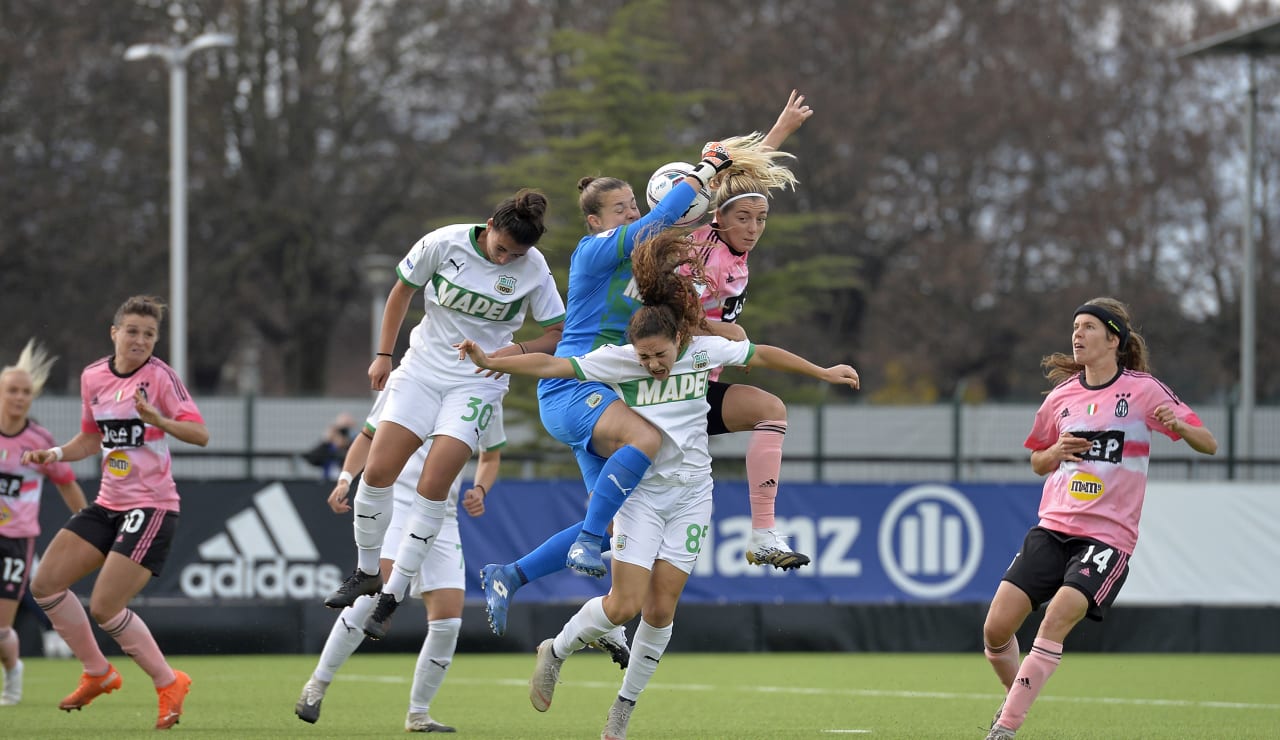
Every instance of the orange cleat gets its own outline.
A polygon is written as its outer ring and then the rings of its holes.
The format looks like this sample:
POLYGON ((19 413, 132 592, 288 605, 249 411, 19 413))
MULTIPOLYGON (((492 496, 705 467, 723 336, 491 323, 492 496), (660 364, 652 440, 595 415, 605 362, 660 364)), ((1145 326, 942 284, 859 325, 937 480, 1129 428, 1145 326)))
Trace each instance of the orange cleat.
POLYGON ((93 676, 83 672, 76 690, 60 702, 59 708, 65 711, 78 710, 88 705, 100 695, 110 693, 122 687, 122 678, 118 671, 109 664, 107 672, 103 675, 93 676))
POLYGON ((187 673, 175 670, 175 681, 167 686, 156 689, 158 695, 159 709, 158 717, 155 727, 157 729, 168 729, 177 724, 182 713, 184 700, 189 692, 192 681, 187 673))

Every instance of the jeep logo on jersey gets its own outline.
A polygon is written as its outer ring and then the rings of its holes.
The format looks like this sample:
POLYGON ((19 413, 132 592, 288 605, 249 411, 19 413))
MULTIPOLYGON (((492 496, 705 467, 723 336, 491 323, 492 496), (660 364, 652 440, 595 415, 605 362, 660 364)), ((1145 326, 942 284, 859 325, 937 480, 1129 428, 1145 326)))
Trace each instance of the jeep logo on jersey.
POLYGON ((516 284, 516 278, 512 276, 508 276, 504 275, 499 277, 494 287, 495 291, 503 295, 513 295, 516 284))
POLYGON ((921 598, 944 598, 959 591, 972 579, 980 564, 983 547, 983 534, 981 520, 971 502, 960 492, 943 485, 922 485, 908 489, 897 496, 886 510, 879 529, 878 550, 884 568, 891 581, 905 592, 921 598))
POLYGON ((0 473, 0 496, 14 497, 19 495, 23 481, 23 477, 6 473, 0 473))
POLYGON ((141 419, 126 419, 124 420, 99 420, 97 423, 100 431, 103 436, 102 446, 109 449, 120 448, 133 448, 140 447, 144 443, 145 425, 141 419))
POLYGON ((316 546, 283 485, 274 482, 253 495, 253 505, 227 519, 224 531, 207 539, 198 546, 199 560, 188 565, 181 571, 179 587, 186 596, 194 598, 284 598, 304 600, 319 598, 329 593, 342 581, 342 571, 335 565, 321 562, 316 546))
POLYGON ((624 382, 619 386, 628 406, 645 406, 664 403, 688 400, 706 396, 710 371, 678 374, 665 379, 640 380, 624 382))
POLYGON ((1074 436, 1090 440, 1092 444, 1091 448, 1080 454, 1081 460, 1091 460, 1117 464, 1121 463, 1123 458, 1124 432, 1119 430, 1104 430, 1102 431, 1075 431, 1070 433, 1074 436))
MULTIPOLYGON (((516 316, 521 306, 521 302, 507 303, 496 301, 479 293, 475 293, 450 282, 437 273, 432 279, 438 305, 471 316, 492 321, 508 321, 516 316)), ((510 289, 514 291, 514 282, 510 289)))

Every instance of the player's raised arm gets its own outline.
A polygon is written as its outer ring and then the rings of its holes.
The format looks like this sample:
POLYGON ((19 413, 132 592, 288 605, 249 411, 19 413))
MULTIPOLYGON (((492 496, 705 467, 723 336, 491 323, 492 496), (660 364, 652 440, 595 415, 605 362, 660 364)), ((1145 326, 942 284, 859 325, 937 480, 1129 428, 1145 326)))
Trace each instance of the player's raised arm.
POLYGON ((860 388, 860 379, 857 372, 851 366, 843 364, 823 368, 782 348, 768 345, 755 345, 755 351, 746 367, 752 368, 761 367, 811 376, 833 384, 849 386, 856 389, 860 388))
POLYGON ((504 357, 490 356, 471 339, 454 345, 459 351, 459 359, 468 358, 480 368, 504 373, 544 378, 576 378, 571 360, 537 352, 504 357))

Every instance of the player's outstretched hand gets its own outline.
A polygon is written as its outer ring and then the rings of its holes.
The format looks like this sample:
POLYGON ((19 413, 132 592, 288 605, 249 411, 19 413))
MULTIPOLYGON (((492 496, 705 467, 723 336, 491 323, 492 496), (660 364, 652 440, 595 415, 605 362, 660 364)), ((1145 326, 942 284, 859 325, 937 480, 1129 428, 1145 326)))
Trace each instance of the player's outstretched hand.
POLYGON ((826 380, 830 383, 840 385, 846 385, 855 389, 860 389, 860 379, 856 370, 847 364, 842 364, 826 368, 826 380))
POLYGON ((702 159, 689 175, 700 182, 703 187, 707 187, 714 176, 732 165, 732 159, 726 147, 717 140, 704 145, 702 153, 702 159))
POLYGON ((796 90, 792 90, 789 99, 770 132, 771 136, 776 133, 783 140, 800 127, 814 112, 810 106, 804 104, 805 96, 800 94, 796 90))

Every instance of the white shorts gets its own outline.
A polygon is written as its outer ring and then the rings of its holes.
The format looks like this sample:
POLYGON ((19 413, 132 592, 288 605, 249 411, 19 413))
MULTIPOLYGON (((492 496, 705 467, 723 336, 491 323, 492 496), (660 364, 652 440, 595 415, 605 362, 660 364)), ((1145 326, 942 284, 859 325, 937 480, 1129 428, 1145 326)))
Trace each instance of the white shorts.
MULTIPOLYGON (((445 517, 440 531, 418 573, 411 582, 409 592, 422 594, 441 589, 454 589, 465 590, 465 568, 457 518, 445 517)), ((407 520, 413 509, 398 500, 394 505, 392 517, 385 536, 381 552, 381 559, 395 560, 407 520)))
POLYGON ((393 422, 408 429, 422 439, 444 435, 460 440, 476 451, 481 433, 488 425, 500 408, 506 390, 502 385, 488 381, 437 389, 397 368, 389 377, 386 388, 387 400, 379 422, 393 422))
POLYGON ((691 573, 703 544, 707 538, 713 507, 712 499, 713 481, 709 477, 687 484, 642 480, 621 507, 613 522, 612 557, 616 560, 651 570, 655 561, 664 560, 685 573, 691 573))

